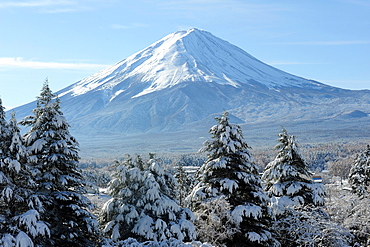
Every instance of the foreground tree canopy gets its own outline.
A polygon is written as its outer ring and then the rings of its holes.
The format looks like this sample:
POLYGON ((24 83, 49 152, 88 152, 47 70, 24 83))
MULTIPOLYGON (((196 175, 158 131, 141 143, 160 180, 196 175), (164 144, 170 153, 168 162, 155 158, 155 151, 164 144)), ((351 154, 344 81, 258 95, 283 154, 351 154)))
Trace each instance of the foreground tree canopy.
POLYGON ((13 113, 12 117, 9 124, 6 122, 4 109, 0 99, 0 192, 0 246, 32 246, 36 238, 50 237, 50 231, 46 223, 40 220, 40 214, 44 212, 39 196, 34 194, 34 189, 38 188, 31 175, 27 162, 27 151, 23 144, 23 141, 13 113))
POLYGON ((368 193, 370 182, 370 147, 357 156, 349 173, 349 180, 353 194, 344 190, 336 193, 349 193, 343 197, 350 200, 345 207, 330 197, 325 198, 332 203, 324 210, 324 192, 322 184, 313 183, 308 164, 300 153, 294 136, 289 135, 284 128, 279 135, 276 157, 265 167, 262 177, 242 133, 240 125, 230 124, 228 111, 216 118, 217 124, 210 128, 211 139, 204 143, 200 151, 207 154, 207 158, 201 157, 200 167, 195 176, 187 168, 194 169, 194 162, 183 157, 172 167, 150 153, 149 159, 143 159, 140 155, 130 156, 114 163, 114 172, 104 173, 104 179, 96 178, 100 186, 112 176, 105 205, 100 209, 99 222, 91 212, 94 206, 86 196, 86 182, 79 167, 78 141, 69 133, 69 125, 62 113, 59 99, 51 92, 47 80, 42 89, 32 116, 25 117, 20 123, 29 127, 23 137, 13 112, 8 122, 0 98, 0 246, 8 247, 89 246, 119 247, 130 246, 197 246, 201 247, 218 246, 282 246, 286 247, 307 246, 367 246, 370 242, 370 234, 368 208, 369 202, 368 193), (338 221, 333 223, 332 217, 338 221))
POLYGON ((210 132, 212 139, 204 143, 203 148, 199 151, 207 153, 208 159, 199 170, 200 182, 196 185, 189 198, 193 206, 194 211, 201 214, 204 209, 204 204, 210 204, 223 198, 229 206, 229 210, 226 210, 224 215, 215 215, 215 217, 220 217, 223 224, 227 224, 230 230, 228 235, 224 239, 220 239, 217 244, 229 246, 280 246, 274 238, 272 233, 268 230, 272 217, 272 213, 268 206, 269 200, 263 190, 259 175, 257 166, 253 163, 248 144, 244 141, 241 128, 237 125, 229 123, 228 113, 226 111, 220 118, 216 118, 218 123, 211 128, 210 132))
POLYGON ((143 161, 139 155, 134 161, 130 156, 122 163, 116 162, 116 171, 114 175, 114 179, 109 183, 109 192, 112 197, 103 207, 100 217, 100 223, 102 226, 104 234, 116 241, 124 240, 128 238, 134 238, 141 242, 150 240, 157 241, 164 241, 173 238, 183 241, 191 241, 196 238, 196 234, 194 226, 192 222, 193 218, 193 213, 188 209, 180 207, 177 203, 175 199, 176 194, 175 187, 177 183, 172 175, 164 171, 159 160, 153 158, 148 161, 143 161))
POLYGON ((78 166, 78 144, 76 140, 69 132, 69 125, 60 109, 60 104, 59 100, 51 91, 46 81, 37 100, 37 106, 34 110, 34 115, 26 118, 21 123, 30 126, 30 130, 24 136, 26 146, 28 150, 29 162, 37 184, 36 194, 40 196, 42 204, 45 209, 41 215, 41 219, 49 224, 51 231, 51 237, 40 240, 41 244, 57 246, 79 246, 83 245, 94 246, 98 235, 98 224, 95 218, 88 210, 94 206, 91 203, 83 194, 85 192, 83 178, 80 170, 78 166))
POLYGON ((299 152, 294 136, 289 135, 283 127, 278 140, 279 144, 275 148, 279 151, 275 159, 267 165, 262 176, 262 181, 266 187, 265 189, 269 197, 273 199, 274 206, 277 213, 283 213, 286 207, 299 206, 320 206, 324 205, 324 190, 322 186, 313 182, 311 174, 306 163, 299 152))

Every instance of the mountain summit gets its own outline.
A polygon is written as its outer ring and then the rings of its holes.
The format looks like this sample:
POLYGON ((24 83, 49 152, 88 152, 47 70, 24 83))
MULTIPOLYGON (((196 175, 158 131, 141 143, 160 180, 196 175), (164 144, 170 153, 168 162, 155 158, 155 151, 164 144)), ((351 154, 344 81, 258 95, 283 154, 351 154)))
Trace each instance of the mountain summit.
POLYGON ((205 31, 194 28, 189 30, 172 33, 141 51, 114 65, 77 83, 66 91, 62 95, 70 93, 74 96, 80 95, 93 90, 104 90, 108 92, 110 101, 130 88, 135 88, 133 97, 137 97, 177 85, 183 82, 206 82, 239 87, 243 84, 253 86, 259 84, 270 89, 285 86, 290 86, 317 89, 325 86, 317 82, 310 81, 287 73, 263 63, 239 48, 205 31), (138 82, 135 86, 132 81, 138 82))
MULTIPOLYGON (((205 131, 212 125, 214 116, 219 115, 225 110, 229 111, 233 122, 257 126, 262 129, 274 126, 298 126, 297 129, 318 133, 317 128, 322 128, 323 136, 328 136, 327 128, 332 132, 336 131, 342 135, 344 130, 359 128, 347 112, 363 112, 363 118, 356 118, 356 121, 368 121, 370 108, 370 92, 366 90, 352 91, 333 87, 284 72, 260 61, 241 49, 205 31, 193 28, 189 30, 172 33, 158 41, 118 63, 71 85, 57 93, 61 99, 63 111, 71 124, 74 132, 83 136, 88 143, 92 143, 92 137, 109 135, 113 138, 124 135, 138 135, 145 134, 147 139, 149 134, 162 133, 196 133, 200 130, 205 131)), ((19 117, 30 114, 35 105, 31 103, 16 109, 19 117)), ((168 142, 170 146, 175 146, 178 140, 172 139, 168 142)))

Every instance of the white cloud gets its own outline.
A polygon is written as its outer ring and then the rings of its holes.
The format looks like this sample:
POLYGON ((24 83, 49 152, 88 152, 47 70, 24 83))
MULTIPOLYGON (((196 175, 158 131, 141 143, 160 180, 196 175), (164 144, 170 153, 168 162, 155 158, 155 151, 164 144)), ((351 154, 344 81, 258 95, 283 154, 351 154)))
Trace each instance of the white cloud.
POLYGON ((310 41, 292 42, 287 42, 275 43, 273 44, 280 45, 311 45, 322 46, 327 45, 331 46, 340 45, 357 45, 366 44, 370 44, 370 41, 362 40, 351 40, 345 41, 341 40, 343 41, 310 41))
POLYGON ((0 8, 15 7, 42 7, 46 6, 65 5, 70 5, 74 3, 72 1, 64 0, 36 0, 34 1, 13 1, 1 2, 0 4, 0 8))
POLYGON ((86 0, 82 1, 72 0, 32 0, 28 1, 24 0, 18 1, 9 1, 4 2, 0 2, 0 9, 3 8, 38 8, 41 13, 53 14, 56 13, 62 13, 81 12, 90 11, 94 8, 93 4, 98 2, 91 0, 86 0))
POLYGON ((119 24, 112 24, 110 27, 113 29, 130 29, 131 27, 131 26, 119 24))
POLYGON ((90 8, 84 7, 81 7, 77 8, 58 8, 46 10, 43 10, 42 13, 52 14, 63 13, 69 13, 85 11, 86 9, 86 11, 90 10, 90 8))
POLYGON ((113 29, 130 29, 142 27, 146 27, 147 26, 146 24, 138 23, 132 23, 134 24, 127 25, 117 24, 113 24, 109 26, 113 29))
POLYGON ((20 57, 15 58, 11 57, 2 57, 4 58, 0 58, 0 68, 19 68, 40 69, 102 69, 107 67, 108 65, 99 64, 81 63, 67 63, 51 62, 47 62, 33 61, 31 60, 27 61, 20 57))
POLYGON ((370 80, 359 80, 353 79, 343 80, 323 79, 319 81, 321 82, 339 87, 344 88, 358 90, 366 89, 370 89, 369 84, 370 86, 370 80))
POLYGON ((267 61, 266 63, 270 65, 305 65, 314 64, 312 63, 303 62, 289 61, 267 61))

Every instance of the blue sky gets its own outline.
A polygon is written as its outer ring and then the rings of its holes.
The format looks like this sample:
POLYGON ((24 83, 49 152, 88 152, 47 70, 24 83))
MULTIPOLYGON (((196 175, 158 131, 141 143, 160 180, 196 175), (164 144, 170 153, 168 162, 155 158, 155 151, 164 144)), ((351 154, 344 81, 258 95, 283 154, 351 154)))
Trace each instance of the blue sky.
POLYGON ((290 73, 338 87, 353 89, 370 89, 370 0, 316 0, 304 1, 280 0, 91 0, 0 0, 0 96, 7 109, 30 102, 38 95, 45 79, 49 79, 51 89, 55 92, 129 56, 172 32, 196 27, 207 31, 243 49, 260 60, 290 73))

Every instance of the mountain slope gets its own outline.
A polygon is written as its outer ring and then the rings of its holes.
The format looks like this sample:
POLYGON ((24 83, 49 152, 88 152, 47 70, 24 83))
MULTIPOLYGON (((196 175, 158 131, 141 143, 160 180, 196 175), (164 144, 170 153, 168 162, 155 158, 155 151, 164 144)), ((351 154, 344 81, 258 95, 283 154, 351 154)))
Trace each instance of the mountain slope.
MULTIPOLYGON (((75 133, 100 134, 104 133, 117 134, 167 133, 177 131, 193 131, 209 128, 215 115, 227 110, 241 123, 258 124, 258 126, 276 126, 311 122, 331 124, 327 121, 334 121, 337 129, 339 119, 348 119, 348 112, 363 112, 361 120, 366 121, 370 112, 370 91, 366 90, 355 91, 340 89, 292 75, 261 62, 241 49, 198 28, 173 33, 114 65, 65 88, 57 93, 61 99, 63 111, 71 124, 75 133)), ((28 115, 34 106, 29 104, 16 109, 20 116, 28 115)))
POLYGON ((241 49, 204 31, 196 29, 191 29, 187 31, 181 31, 170 34, 141 51, 110 67, 77 83, 60 94, 71 94, 75 96, 96 90, 110 90, 109 101, 126 91, 130 87, 137 86, 137 94, 132 97, 136 97, 176 85, 185 81, 202 82, 207 82, 230 85, 237 87, 244 83, 253 86, 258 82, 269 88, 277 88, 283 86, 290 86, 317 89, 327 86, 320 83, 307 80, 287 73, 270 66, 256 59, 241 49), (139 81, 138 85, 134 85, 133 81, 139 81))
MULTIPOLYGON (((108 129, 135 132, 176 130, 184 124, 207 117, 212 113, 234 108, 239 105, 244 105, 240 101, 263 97, 267 100, 275 101, 283 97, 279 90, 287 87, 296 89, 301 88, 308 90, 336 90, 320 83, 304 79, 287 73, 269 66, 258 60, 239 48, 204 31, 196 29, 191 29, 187 31, 181 31, 170 34, 141 51, 132 55, 126 59, 59 92, 60 96, 66 104, 66 109, 74 119, 92 114, 89 118, 94 119, 91 129, 104 127, 108 129), (83 106, 76 109, 76 105, 83 106)), ((86 125, 86 121, 78 121, 81 126, 86 125)))

